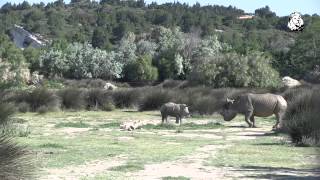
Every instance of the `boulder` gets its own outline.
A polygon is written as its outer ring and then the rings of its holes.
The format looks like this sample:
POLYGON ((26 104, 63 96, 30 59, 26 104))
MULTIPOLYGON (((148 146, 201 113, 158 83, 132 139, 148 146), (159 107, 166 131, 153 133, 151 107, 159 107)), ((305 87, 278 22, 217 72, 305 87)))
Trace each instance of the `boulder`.
POLYGON ((104 87, 104 89, 111 90, 113 90, 117 89, 117 86, 116 86, 111 83, 107 82, 104 87))
POLYGON ((282 78, 282 82, 284 87, 286 87, 290 88, 302 85, 299 81, 288 76, 286 76, 282 78))

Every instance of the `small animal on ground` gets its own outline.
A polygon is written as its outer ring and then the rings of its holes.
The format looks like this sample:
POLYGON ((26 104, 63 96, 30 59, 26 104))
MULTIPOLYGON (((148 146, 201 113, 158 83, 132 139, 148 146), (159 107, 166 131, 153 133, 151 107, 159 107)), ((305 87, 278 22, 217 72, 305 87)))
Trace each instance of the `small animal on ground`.
POLYGON ((255 116, 260 117, 267 117, 275 114, 276 118, 276 123, 273 127, 273 129, 281 129, 283 117, 287 108, 287 102, 282 96, 270 93, 262 94, 245 93, 238 96, 234 99, 227 98, 225 103, 220 113, 223 117, 225 121, 231 121, 239 113, 245 115, 245 120, 250 127, 256 127, 255 122, 255 116))
POLYGON ((187 117, 191 116, 190 115, 188 107, 186 104, 176 104, 172 102, 168 102, 168 103, 162 105, 160 109, 161 114, 162 118, 162 122, 163 124, 165 120, 167 124, 168 123, 168 119, 167 121, 168 116, 171 116, 176 117, 176 123, 181 125, 182 121, 182 118, 187 117))

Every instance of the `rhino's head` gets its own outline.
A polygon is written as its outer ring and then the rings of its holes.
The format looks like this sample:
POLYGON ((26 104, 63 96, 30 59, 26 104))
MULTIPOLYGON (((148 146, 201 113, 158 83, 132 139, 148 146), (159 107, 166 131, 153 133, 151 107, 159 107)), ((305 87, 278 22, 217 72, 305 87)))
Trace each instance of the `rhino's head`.
POLYGON ((190 113, 187 105, 185 104, 180 104, 180 106, 181 114, 186 117, 190 117, 190 113))
POLYGON ((237 114, 237 112, 233 110, 232 109, 232 105, 234 104, 235 100, 227 98, 222 110, 219 112, 223 117, 225 121, 230 121, 235 118, 235 117, 237 114))

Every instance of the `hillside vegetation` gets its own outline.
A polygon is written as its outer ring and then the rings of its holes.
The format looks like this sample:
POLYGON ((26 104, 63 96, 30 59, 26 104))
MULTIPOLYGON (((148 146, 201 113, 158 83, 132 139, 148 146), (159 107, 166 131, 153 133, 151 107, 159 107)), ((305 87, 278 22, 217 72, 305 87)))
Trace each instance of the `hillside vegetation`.
MULTIPOLYGON (((85 0, 72 0, 69 5, 60 0, 46 5, 42 3, 31 5, 27 2, 16 4, 7 3, 1 7, 0 12, 0 57, 2 61, 11 64, 1 63, 1 67, 10 69, 14 71, 28 66, 31 72, 36 71, 50 79, 63 78, 79 79, 86 78, 101 78, 107 80, 116 80, 136 82, 155 81, 161 81, 165 79, 187 79, 196 84, 203 84, 215 87, 274 87, 278 85, 279 76, 289 75, 299 79, 303 78, 316 83, 319 79, 318 64, 319 66, 320 20, 318 14, 302 16, 305 22, 305 30, 301 32, 289 32, 286 26, 289 17, 279 17, 267 6, 256 10, 253 19, 241 20, 237 18, 246 13, 242 10, 234 7, 189 5, 180 3, 169 3, 160 5, 153 3, 148 5, 142 0, 135 1, 103 0, 98 3, 85 0), (37 33, 52 41, 48 46, 42 49, 28 48, 24 50, 17 49, 10 41, 10 30, 15 24, 21 25, 30 32, 37 33)), ((18 72, 11 76, 17 78, 1 79, 2 84, 24 84, 23 73, 18 72)))

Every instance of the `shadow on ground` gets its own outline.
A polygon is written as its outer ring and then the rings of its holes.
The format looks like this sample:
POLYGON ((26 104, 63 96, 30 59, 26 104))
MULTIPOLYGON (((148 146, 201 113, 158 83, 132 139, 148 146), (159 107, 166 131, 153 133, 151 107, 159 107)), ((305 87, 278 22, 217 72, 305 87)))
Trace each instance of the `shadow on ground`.
POLYGON ((243 176, 243 178, 266 179, 286 180, 286 179, 290 180, 294 179, 313 180, 320 179, 320 166, 319 168, 309 169, 303 169, 283 168, 265 167, 259 166, 242 166, 241 169, 232 171, 242 172, 245 174, 250 174, 248 175, 243 176))

